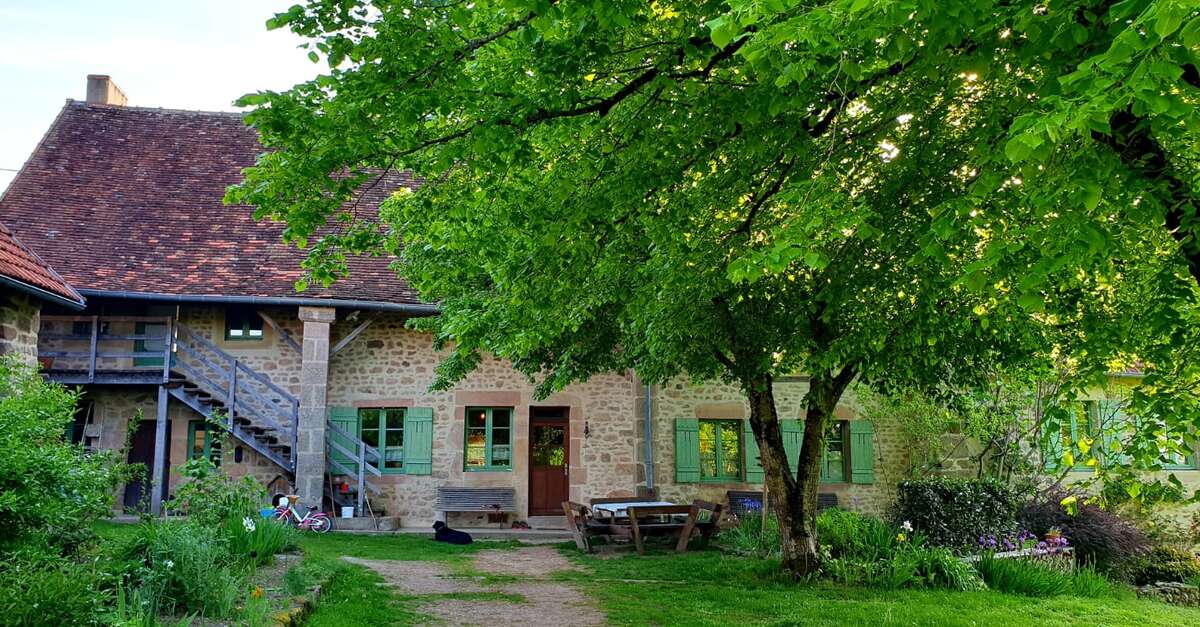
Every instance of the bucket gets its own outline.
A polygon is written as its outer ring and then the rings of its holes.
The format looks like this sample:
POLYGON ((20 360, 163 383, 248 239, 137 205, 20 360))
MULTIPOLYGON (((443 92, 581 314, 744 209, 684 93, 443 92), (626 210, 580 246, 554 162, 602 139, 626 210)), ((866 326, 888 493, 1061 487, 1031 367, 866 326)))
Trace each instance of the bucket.
POLYGON ((354 514, 354 506, 346 506, 341 508, 341 518, 353 518, 354 514))

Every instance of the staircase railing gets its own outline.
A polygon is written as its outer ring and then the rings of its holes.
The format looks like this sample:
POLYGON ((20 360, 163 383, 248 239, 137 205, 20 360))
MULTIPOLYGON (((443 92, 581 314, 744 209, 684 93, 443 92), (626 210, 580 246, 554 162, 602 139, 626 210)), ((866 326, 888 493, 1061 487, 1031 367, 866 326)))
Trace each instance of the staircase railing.
POLYGON ((240 417, 261 428, 276 431, 280 437, 287 437, 290 445, 290 471, 295 469, 298 433, 299 399, 232 355, 227 353, 186 325, 176 322, 177 334, 171 367, 182 374, 203 391, 223 403, 230 420, 240 417))
POLYGON ((384 461, 379 450, 366 444, 356 435, 346 431, 332 422, 326 422, 326 454, 327 466, 331 474, 348 476, 356 486, 356 502, 359 512, 362 512, 368 490, 378 495, 379 491, 373 484, 367 481, 367 474, 377 477, 383 476, 380 470, 384 461), (349 465, 343 463, 339 455, 349 460, 349 465), (349 445, 344 447, 343 442, 349 445))

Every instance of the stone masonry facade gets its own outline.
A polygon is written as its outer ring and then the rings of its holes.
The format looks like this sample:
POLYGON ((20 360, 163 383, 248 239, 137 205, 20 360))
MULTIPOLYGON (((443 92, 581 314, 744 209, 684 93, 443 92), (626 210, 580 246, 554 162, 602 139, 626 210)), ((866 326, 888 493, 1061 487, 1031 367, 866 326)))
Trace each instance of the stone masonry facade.
POLYGON ((11 291, 4 291, 0 296, 0 355, 14 354, 19 355, 21 361, 29 365, 36 363, 41 303, 30 297, 11 291))
MULTIPOLYGON (((432 470, 430 475, 387 474, 372 480, 382 492, 371 499, 373 507, 400 518, 404 526, 426 526, 436 518, 435 503, 437 486, 512 487, 516 498, 515 519, 524 519, 529 513, 530 468, 528 454, 531 410, 538 407, 565 410, 569 432, 568 493, 570 500, 587 503, 591 498, 633 495, 646 488, 645 429, 645 386, 630 373, 613 373, 594 377, 541 400, 534 398, 533 385, 504 362, 489 358, 450 391, 430 391, 436 367, 444 355, 435 350, 430 335, 405 328, 406 319, 400 314, 340 311, 327 323, 324 406, 349 408, 426 407, 433 410, 432 470), (464 470, 465 412, 468 407, 513 407, 512 469, 480 472, 464 470), (336 354, 331 348, 369 318, 372 324, 336 354)), ((697 385, 682 380, 652 389, 653 486, 661 498, 681 503, 698 498, 722 503, 728 490, 762 490, 761 484, 730 482, 678 483, 675 476, 675 421, 680 418, 746 420, 749 407, 736 386, 717 382, 697 385)), ((277 330, 266 324, 261 341, 225 341, 222 309, 215 307, 182 307, 180 321, 298 397, 305 396, 304 356, 286 343, 277 330)), ((893 425, 874 425, 872 446, 874 482, 822 484, 820 492, 836 495, 841 507, 885 516, 895 497, 895 484, 906 477, 909 465, 902 437, 893 425)), ((87 390, 87 399, 95 403, 93 431, 99 448, 119 449, 125 441, 128 421, 140 410, 145 421, 155 417, 154 387, 94 386, 87 390)), ((244 446, 235 462, 238 443, 230 440, 223 449, 223 468, 233 476, 250 475, 276 492, 287 483, 282 470, 244 446)), ((172 399, 168 407, 170 464, 176 466, 186 460, 188 423, 201 417, 172 399)), ((801 376, 777 381, 774 391, 781 419, 801 419, 807 384, 801 376)), ((305 337, 305 324, 296 308, 275 307, 262 310, 298 343, 305 337)), ((838 420, 858 420, 855 399, 850 394, 837 409, 838 420)), ((14 313, 37 314, 28 302, 1 308, 6 325, 14 313)), ((1189 489, 1200 487, 1200 470, 1175 472, 1189 489)), ((450 524, 470 525, 486 523, 481 515, 451 515, 450 524)), ((179 472, 171 471, 169 490, 178 484, 179 472)))

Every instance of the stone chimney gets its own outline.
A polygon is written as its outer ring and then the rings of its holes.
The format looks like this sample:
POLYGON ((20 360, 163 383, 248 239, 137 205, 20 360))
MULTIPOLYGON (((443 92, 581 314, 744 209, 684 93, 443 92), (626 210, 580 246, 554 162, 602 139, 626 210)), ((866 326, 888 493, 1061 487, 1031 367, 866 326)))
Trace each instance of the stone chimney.
POLYGON ((94 105, 126 106, 127 98, 124 92, 106 75, 87 75, 87 83, 86 104, 94 105))

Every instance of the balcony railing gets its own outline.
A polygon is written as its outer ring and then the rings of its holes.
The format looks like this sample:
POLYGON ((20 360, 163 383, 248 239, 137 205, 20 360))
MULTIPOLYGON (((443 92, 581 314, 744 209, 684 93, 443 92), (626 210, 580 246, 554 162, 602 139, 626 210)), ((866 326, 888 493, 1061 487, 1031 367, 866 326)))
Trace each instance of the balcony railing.
POLYGON ((38 359, 43 370, 51 379, 64 383, 165 383, 169 379, 174 328, 172 317, 150 316, 66 316, 44 315, 41 319, 38 347, 38 359))

